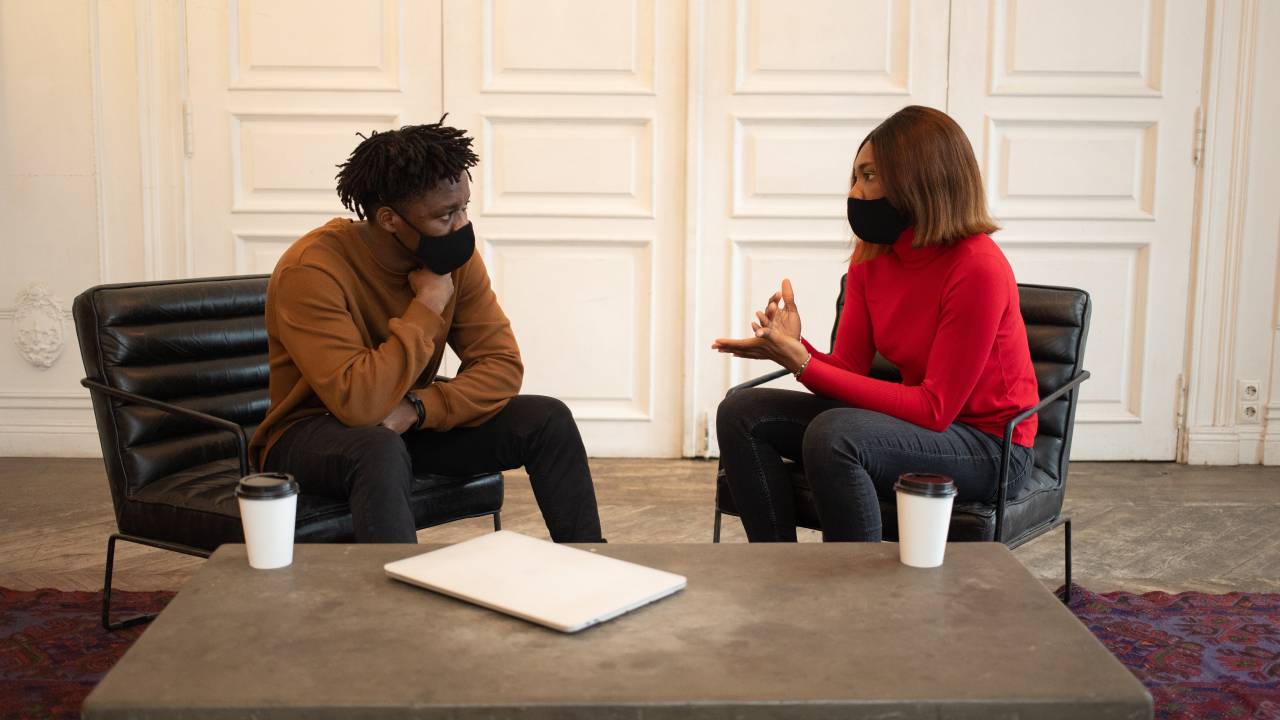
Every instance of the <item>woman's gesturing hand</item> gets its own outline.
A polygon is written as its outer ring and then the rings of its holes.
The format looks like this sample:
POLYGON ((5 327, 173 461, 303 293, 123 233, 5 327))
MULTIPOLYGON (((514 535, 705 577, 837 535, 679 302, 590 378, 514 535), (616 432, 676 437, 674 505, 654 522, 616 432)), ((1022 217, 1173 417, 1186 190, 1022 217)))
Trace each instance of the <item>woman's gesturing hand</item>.
POLYGON ((795 302, 793 289, 789 279, 784 279, 780 291, 771 296, 763 312, 756 312, 756 321, 752 323, 754 337, 743 339, 717 339, 713 344, 713 349, 742 358, 772 360, 794 373, 800 369, 808 358, 808 352, 800 341, 802 327, 799 312, 795 302))

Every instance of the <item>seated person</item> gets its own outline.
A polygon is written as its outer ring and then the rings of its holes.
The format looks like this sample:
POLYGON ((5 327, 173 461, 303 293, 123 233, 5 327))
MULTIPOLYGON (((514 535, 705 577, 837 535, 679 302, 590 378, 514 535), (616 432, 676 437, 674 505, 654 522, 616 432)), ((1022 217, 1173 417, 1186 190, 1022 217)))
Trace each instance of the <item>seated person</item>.
POLYGON ((551 538, 558 542, 597 542, 602 540, 594 488, 583 443, 571 412, 559 399, 519 394, 524 367, 512 329, 494 294, 467 215, 470 170, 478 161, 464 132, 438 123, 373 133, 356 147, 337 175, 337 195, 360 221, 336 217, 292 244, 275 267, 266 293, 270 410, 253 438, 251 454, 260 469, 292 473, 304 492, 338 497, 350 503, 357 542, 416 543, 416 526, 409 502, 414 472, 461 476, 494 472, 525 466, 551 538), (446 382, 435 378, 447 342, 462 361, 456 377, 446 382))
MULTIPOLYGON (((867 136, 856 154, 846 210, 856 241, 847 276, 844 305, 832 353, 820 353, 801 337, 801 320, 790 282, 785 280, 753 323, 754 338, 717 340, 712 348, 746 358, 771 359, 791 371, 813 394, 763 388, 745 389, 726 398, 718 408, 717 431, 726 478, 750 541, 796 541, 793 489, 782 459, 802 460, 826 541, 880 541, 883 533, 878 497, 892 498, 896 477, 905 472, 941 473, 955 479, 958 501, 990 501, 996 496, 1004 429, 1009 420, 1038 402, 1037 385, 1012 268, 989 234, 998 229, 987 212, 980 174, 971 146, 960 127, 941 111, 912 105, 891 116, 867 136), (889 383, 867 376, 876 351, 900 368, 903 383, 889 383)), ((1009 475, 1010 493, 1024 483, 1033 466, 1034 416, 1016 427, 1009 475)))

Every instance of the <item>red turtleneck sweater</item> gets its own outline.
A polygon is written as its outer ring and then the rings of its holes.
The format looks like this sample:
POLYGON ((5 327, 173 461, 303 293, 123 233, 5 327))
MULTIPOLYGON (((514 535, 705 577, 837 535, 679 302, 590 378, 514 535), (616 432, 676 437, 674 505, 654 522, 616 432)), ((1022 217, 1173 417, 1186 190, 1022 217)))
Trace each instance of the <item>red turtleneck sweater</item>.
MULTIPOLYGON (((804 343, 813 356, 799 380, 813 392, 843 401, 851 406, 877 411, 938 432, 957 421, 1002 438, 1007 421, 1038 402, 1038 387, 1030 354, 1013 272, 1001 250, 986 234, 969 237, 950 247, 913 247, 914 233, 908 228, 887 254, 849 268, 843 309, 832 353, 825 354, 804 343), (899 368, 904 381, 900 384, 872 379, 866 375, 877 351, 899 368)), ((1038 425, 1035 415, 1016 427, 1013 438, 1018 445, 1032 446, 1038 425)))

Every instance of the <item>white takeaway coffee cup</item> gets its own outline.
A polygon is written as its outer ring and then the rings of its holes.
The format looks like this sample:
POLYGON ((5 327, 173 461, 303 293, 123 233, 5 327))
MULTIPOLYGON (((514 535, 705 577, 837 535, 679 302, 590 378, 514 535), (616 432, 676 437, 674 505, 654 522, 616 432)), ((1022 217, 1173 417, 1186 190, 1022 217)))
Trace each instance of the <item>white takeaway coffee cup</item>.
POLYGON ((250 566, 257 569, 274 569, 288 566, 292 562, 298 487, 291 474, 267 472, 245 476, 240 481, 236 490, 250 566))
POLYGON ((946 476, 934 474, 910 473, 901 475, 895 484, 899 533, 899 549, 900 561, 905 565, 922 568, 939 567, 943 562, 952 507, 956 491, 953 480, 946 476))

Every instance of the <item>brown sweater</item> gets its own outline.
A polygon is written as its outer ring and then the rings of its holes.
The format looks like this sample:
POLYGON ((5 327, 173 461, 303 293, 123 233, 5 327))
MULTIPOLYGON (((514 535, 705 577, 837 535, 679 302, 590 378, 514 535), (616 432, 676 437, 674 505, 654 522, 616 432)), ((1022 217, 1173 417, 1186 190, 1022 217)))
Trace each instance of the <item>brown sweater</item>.
POLYGON ((271 446, 297 420, 328 411, 348 427, 373 426, 385 419, 411 388, 423 401, 427 414, 421 429, 440 431, 481 424, 496 415, 520 389, 524 369, 509 321, 498 303, 479 252, 452 274, 455 294, 440 316, 414 300, 407 274, 420 265, 390 234, 374 226, 336 218, 295 242, 280 259, 268 284, 265 314, 268 337, 270 410, 251 441, 250 457, 260 468, 271 446), (457 376, 448 382, 435 380, 446 341, 462 361, 457 376), (371 252, 372 243, 395 248, 396 263, 385 265, 371 252))

